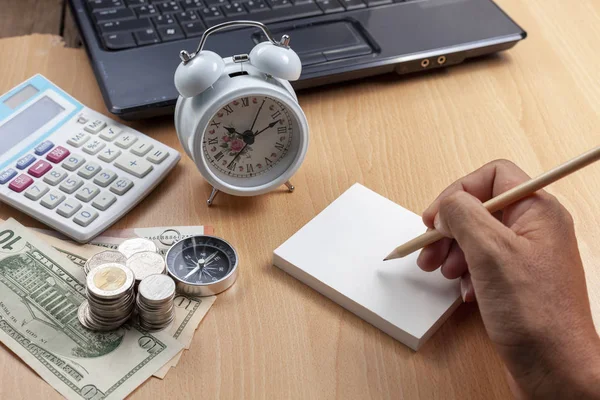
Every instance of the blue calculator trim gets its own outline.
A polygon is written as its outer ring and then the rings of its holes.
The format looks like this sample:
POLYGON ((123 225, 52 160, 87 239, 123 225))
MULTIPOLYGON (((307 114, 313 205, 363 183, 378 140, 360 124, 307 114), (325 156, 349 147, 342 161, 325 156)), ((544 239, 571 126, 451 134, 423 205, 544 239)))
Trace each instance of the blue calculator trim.
POLYGON ((33 150, 38 145, 45 140, 83 109, 84 106, 68 94, 48 80, 42 74, 37 74, 0 97, 0 124, 9 117, 39 98, 42 93, 49 89, 53 90, 65 100, 72 104, 75 108, 72 112, 67 115, 30 145, 8 160, 0 165, 0 172, 9 165, 15 162, 15 160, 19 159, 25 154, 33 150), (38 89, 39 93, 22 103, 13 110, 4 104, 5 100, 13 95, 27 85, 31 85, 38 89))

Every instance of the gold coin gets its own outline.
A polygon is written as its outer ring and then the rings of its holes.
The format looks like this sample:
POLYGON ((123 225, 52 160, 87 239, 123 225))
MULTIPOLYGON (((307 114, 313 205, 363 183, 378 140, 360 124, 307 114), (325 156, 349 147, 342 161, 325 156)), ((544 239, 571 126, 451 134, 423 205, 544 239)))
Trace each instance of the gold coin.
POLYGON ((126 280, 126 273, 122 269, 115 267, 106 267, 98 271, 94 277, 94 284, 98 289, 106 291, 112 291, 116 290, 120 288, 125 284, 126 280))

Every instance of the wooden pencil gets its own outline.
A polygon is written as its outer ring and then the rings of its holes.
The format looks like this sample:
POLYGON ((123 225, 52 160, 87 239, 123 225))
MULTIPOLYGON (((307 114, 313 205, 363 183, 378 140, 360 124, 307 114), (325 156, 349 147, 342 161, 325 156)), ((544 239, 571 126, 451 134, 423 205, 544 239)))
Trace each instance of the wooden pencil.
MULTIPOLYGON (((528 196, 558 180, 575 172, 591 164, 600 159, 600 146, 595 148, 556 167, 497 196, 489 200, 483 204, 486 209, 492 213, 503 209, 509 205, 528 196)), ((384 260, 385 261, 404 257, 426 246, 430 245, 443 238, 444 236, 434 229, 421 235, 398 247, 387 256, 384 260)))

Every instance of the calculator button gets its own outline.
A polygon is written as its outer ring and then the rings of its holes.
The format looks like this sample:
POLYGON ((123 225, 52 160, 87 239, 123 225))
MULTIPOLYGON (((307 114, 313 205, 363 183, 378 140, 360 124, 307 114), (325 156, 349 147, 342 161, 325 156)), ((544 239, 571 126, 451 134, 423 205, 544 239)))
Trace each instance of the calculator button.
POLYGON ((0 175, 0 184, 4 184, 8 182, 10 180, 17 175, 17 171, 11 168, 9 168, 1 172, 0 175))
POLYGON ((67 143, 72 146, 78 148, 81 146, 90 139, 90 136, 82 132, 81 132, 71 137, 67 140, 67 143))
POLYGON ((96 163, 92 162, 89 162, 82 167, 78 172, 78 175, 86 179, 90 179, 96 175, 101 169, 101 166, 96 163))
POLYGON ((52 170, 44 177, 44 182, 45 182, 52 186, 55 186, 66 178, 67 174, 67 172, 59 168, 56 168, 52 170))
POLYGON ((78 116, 77 123, 81 124, 85 124, 89 121, 89 117, 88 117, 85 115, 82 114, 78 116))
POLYGON ((67 149, 61 146, 56 146, 46 157, 46 159, 54 163, 58 163, 60 162, 68 156, 70 155, 70 151, 67 149))
POLYGON ((49 189, 47 185, 38 182, 30 186, 24 193, 26 197, 32 200, 36 201, 42 197, 49 189))
POLYGON ((92 203, 92 206, 102 211, 106 210, 116 201, 116 197, 113 195, 107 192, 103 192, 102 194, 96 197, 92 203))
POLYGON ((26 175, 22 174, 23 175, 20 175, 16 178, 9 184, 9 188, 16 192, 20 193, 33 183, 33 179, 30 177, 26 175))
POLYGON ((53 191, 51 191, 43 197, 40 202, 43 206, 49 209, 53 209, 65 199, 66 197, 65 195, 59 192, 53 191))
POLYGON ((148 174, 153 168, 152 164, 143 159, 124 153, 115 161, 114 165, 119 168, 139 178, 142 178, 148 174))
POLYGON ((165 151, 158 149, 154 149, 146 158, 147 160, 155 164, 159 164, 167 158, 169 154, 167 151, 165 151))
POLYGON ((66 218, 69 218, 76 212, 81 208, 81 204, 73 199, 69 198, 60 205, 57 209, 57 213, 62 216, 66 218))
POLYGON ((85 163, 85 158, 75 154, 73 154, 63 162, 62 165, 64 168, 70 171, 73 171, 80 167, 81 165, 85 163))
POLYGON ((74 218, 74 222, 82 226, 87 226, 94 220, 98 217, 98 213, 92 209, 88 208, 84 208, 84 209, 80 211, 76 214, 74 218))
POLYGON ((126 193, 134 185, 132 181, 126 178, 120 178, 114 182, 110 187, 110 191, 118 195, 122 195, 126 193))
POLYGON ((106 126, 106 122, 96 119, 97 120, 92 120, 87 123, 84 128, 84 130, 90 133, 95 134, 102 130, 106 126))
POLYGON ((100 151, 100 150, 106 146, 105 142, 101 141, 103 140, 94 139, 89 142, 83 147, 83 151, 89 154, 94 155, 100 151))
POLYGON ((34 148, 35 154, 39 155, 40 156, 44 154, 50 150, 54 145, 51 141, 45 141, 43 142, 34 148))
POLYGON ((130 133, 126 133, 119 136, 115 142, 116 145, 121 148, 126 149, 130 147, 131 145, 137 141, 137 137, 134 134, 130 133))
POLYGON ((115 139, 115 138, 123 131, 115 126, 109 126, 105 128, 105 129, 101 131, 99 137, 107 141, 111 141, 115 139))
POLYGON ((99 159, 106 162, 111 162, 117 157, 121 154, 121 151, 111 146, 107 146, 106 148, 102 150, 98 156, 99 159))
POLYGON ((93 182, 98 185, 102 187, 106 187, 116 179, 117 175, 116 173, 110 170, 103 170, 95 177, 93 182))
POLYGON ((25 169, 27 167, 33 163, 36 159, 36 157, 31 154, 28 154, 17 161, 16 167, 21 170, 25 169))
POLYGON ((92 185, 85 185, 75 194, 76 198, 82 201, 87 203, 88 202, 96 196, 97 196, 100 191, 96 186, 92 185))
POLYGON ((59 187, 60 189, 61 190, 69 194, 71 194, 80 187, 83 183, 82 179, 74 175, 69 176, 65 181, 63 181, 59 187))
POLYGON ((148 142, 144 140, 139 140, 131 149, 130 151, 134 154, 138 156, 143 156, 147 154, 153 147, 153 145, 148 142))
POLYGON ((29 174, 33 176, 38 178, 42 176, 52 169, 52 165, 47 162, 43 160, 38 160, 28 171, 29 174))

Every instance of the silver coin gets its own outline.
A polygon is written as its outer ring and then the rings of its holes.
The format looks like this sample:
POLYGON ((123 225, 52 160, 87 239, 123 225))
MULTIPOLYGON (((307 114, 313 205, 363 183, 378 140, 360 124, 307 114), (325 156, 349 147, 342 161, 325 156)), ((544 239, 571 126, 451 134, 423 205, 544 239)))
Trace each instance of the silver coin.
POLYGON ((148 239, 142 238, 135 238, 133 239, 129 239, 125 241, 118 246, 118 251, 122 253, 127 258, 131 257, 133 254, 145 251, 158 252, 158 249, 154 242, 148 239))
POLYGON ((166 301, 174 296, 176 286, 174 280, 167 275, 161 274, 156 274, 147 277, 142 280, 138 288, 138 292, 141 297, 143 297, 144 301, 153 302, 159 302, 166 301))
POLYGON ((80 305, 78 309, 78 319, 80 323, 84 328, 92 330, 91 329, 93 328, 87 323, 86 314, 89 312, 88 305, 87 301, 83 301, 80 305))
POLYGON ((98 253, 89 258, 86 263, 84 269, 87 275, 93 269, 101 265, 109 263, 116 263, 120 264, 125 265, 127 259, 121 252, 117 251, 107 250, 98 253))
POLYGON ((96 298, 111 299, 119 298, 132 289, 134 282, 134 274, 129 268, 121 264, 113 263, 107 263, 90 271, 86 279, 87 288, 88 292, 92 293, 96 298))
POLYGON ((163 274, 165 270, 165 262, 163 257, 159 253, 148 251, 142 251, 134 254, 126 260, 126 264, 134 273, 136 281, 141 281, 150 275, 159 274, 163 274))

